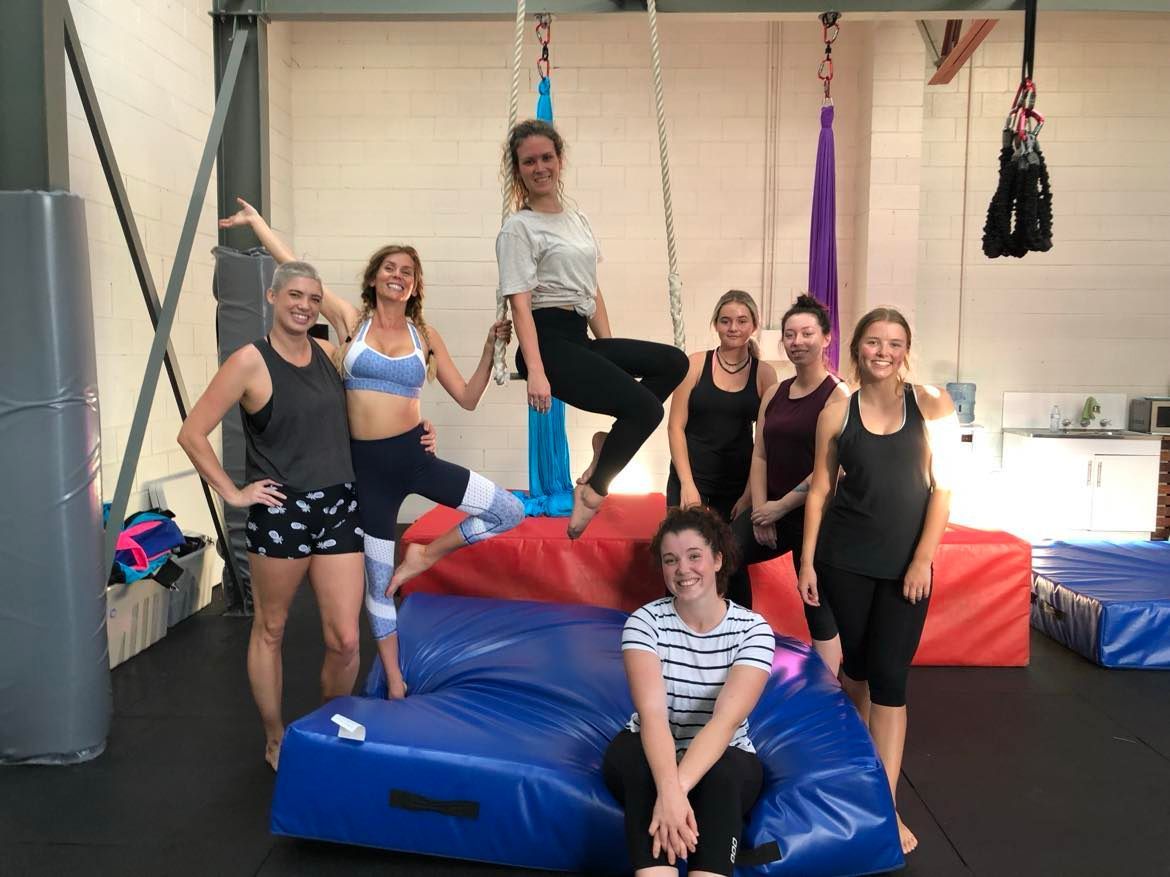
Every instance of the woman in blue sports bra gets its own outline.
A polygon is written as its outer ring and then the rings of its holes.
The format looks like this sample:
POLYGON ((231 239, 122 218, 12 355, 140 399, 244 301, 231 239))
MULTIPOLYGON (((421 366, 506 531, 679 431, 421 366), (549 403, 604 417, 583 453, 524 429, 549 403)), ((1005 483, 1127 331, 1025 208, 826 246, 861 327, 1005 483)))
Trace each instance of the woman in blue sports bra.
MULTIPOLYGON (((388 678, 390 697, 403 697, 405 688, 398 663, 397 625, 393 594, 401 585, 459 547, 489 538, 516 526, 524 517, 523 505, 513 495, 481 475, 427 453, 418 442, 422 431, 419 397, 422 384, 433 377, 462 408, 474 411, 489 381, 495 338, 510 339, 511 323, 499 320, 489 329, 478 366, 468 381, 463 378, 438 332, 423 321, 423 272, 418 253, 410 246, 389 245, 373 253, 363 275, 360 310, 325 289, 321 312, 347 344, 340 365, 346 390, 351 452, 359 493, 359 516, 363 531, 366 577, 366 608, 388 678), (411 545, 395 571, 395 539, 399 506, 410 493, 467 513, 467 519, 426 546, 411 545)), ((279 264, 296 259, 252 206, 237 198, 242 209, 229 220, 235 225, 249 225, 279 264)))

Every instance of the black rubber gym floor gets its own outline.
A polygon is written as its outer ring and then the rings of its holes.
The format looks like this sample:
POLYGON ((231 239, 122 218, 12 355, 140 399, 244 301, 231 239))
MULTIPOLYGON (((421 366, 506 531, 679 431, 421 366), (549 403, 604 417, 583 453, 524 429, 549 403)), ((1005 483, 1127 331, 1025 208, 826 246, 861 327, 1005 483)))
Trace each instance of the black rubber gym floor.
MULTIPOLYGON (((954 875, 1170 875, 1170 672, 1102 670, 1034 632, 1028 669, 917 669, 910 678, 910 731, 899 797, 903 816, 922 842, 902 874, 935 877, 954 875)), ((115 715, 106 753, 91 763, 67 768, 23 767, 0 769, 0 875, 266 875, 374 874, 380 877, 490 877, 539 873, 272 837, 266 828, 273 776, 262 759, 263 738, 246 683, 244 664, 249 621, 224 617, 217 604, 172 629, 165 640, 113 671, 115 715)), ((316 610, 309 588, 302 588, 289 621, 285 651, 286 716, 302 715, 316 706, 321 647, 316 610)), ((368 639, 362 648, 367 664, 374 651, 368 639)))

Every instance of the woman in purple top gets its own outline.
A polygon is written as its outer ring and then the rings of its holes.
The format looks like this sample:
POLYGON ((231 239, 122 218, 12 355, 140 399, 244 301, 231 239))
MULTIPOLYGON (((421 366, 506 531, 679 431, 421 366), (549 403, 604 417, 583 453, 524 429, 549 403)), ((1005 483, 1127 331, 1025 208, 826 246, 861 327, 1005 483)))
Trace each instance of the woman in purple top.
MULTIPOLYGON (((728 596, 749 609, 753 603, 748 566, 792 552, 794 568, 799 572, 802 553, 804 505, 814 461, 816 426, 821 410, 834 395, 848 396, 848 387, 827 370, 824 354, 831 340, 829 315, 824 306, 810 296, 801 295, 785 314, 782 321, 782 342, 786 355, 796 369, 796 375, 766 390, 761 402, 749 480, 752 508, 736 517, 732 528, 743 560, 730 578, 728 596)), ((827 605, 804 602, 804 609, 814 648, 835 675, 841 662, 841 646, 833 616, 827 605)))

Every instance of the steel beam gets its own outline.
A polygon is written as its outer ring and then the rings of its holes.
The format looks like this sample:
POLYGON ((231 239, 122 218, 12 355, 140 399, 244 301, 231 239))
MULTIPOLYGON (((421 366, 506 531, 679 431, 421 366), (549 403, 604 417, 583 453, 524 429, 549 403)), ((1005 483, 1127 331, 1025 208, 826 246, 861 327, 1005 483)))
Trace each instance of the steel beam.
MULTIPOLYGON (((225 216, 237 210, 236 197, 242 197, 257 208, 263 216, 270 216, 270 195, 267 26, 262 17, 246 14, 218 14, 213 16, 216 93, 221 89, 233 40, 241 34, 247 35, 247 43, 217 157, 217 196, 219 215, 225 216)), ((242 251, 258 246, 259 242, 249 227, 219 229, 219 243, 242 251)))
MULTIPOLYGON (((357 20, 462 18, 513 18, 516 6, 515 0, 213 0, 215 13, 262 16, 272 21, 357 20)), ((944 14, 951 18, 972 16, 984 18, 991 14, 1023 10, 1023 0, 834 0, 833 7, 842 13, 873 15, 885 13, 944 14)), ((658 14, 761 15, 771 17, 791 17, 818 14, 825 9, 825 0, 657 0, 658 14)), ((558 15, 586 15, 598 13, 644 14, 645 3, 619 0, 545 0, 532 10, 558 15)), ((1094 12, 1166 12, 1166 0, 1045 0, 1044 10, 1094 12)))
POLYGON ((4 0, 0 5, 0 104, 4 117, 0 125, 0 190, 68 191, 69 187, 63 20, 66 0, 4 0))
MULTIPOLYGON (((157 333, 162 307, 121 174, 108 133, 71 12, 66 5, 64 13, 65 50, 78 90, 81 102, 123 233, 152 325, 157 333)), ((164 352, 164 363, 180 417, 185 420, 191 405, 173 346, 168 340, 164 352)), ((226 529, 220 508, 206 482, 200 481, 219 545, 226 544, 226 529)), ((224 590, 229 607, 233 604, 233 593, 243 600, 239 574, 230 553, 225 553, 225 573, 224 590)))
POLYGON ((234 41, 224 71, 222 87, 217 98, 206 142, 196 176, 185 220, 180 236, 141 386, 112 502, 105 534, 104 569, 108 571, 112 567, 118 531, 125 514, 157 385, 194 239, 211 173, 249 34, 242 30, 234 41))

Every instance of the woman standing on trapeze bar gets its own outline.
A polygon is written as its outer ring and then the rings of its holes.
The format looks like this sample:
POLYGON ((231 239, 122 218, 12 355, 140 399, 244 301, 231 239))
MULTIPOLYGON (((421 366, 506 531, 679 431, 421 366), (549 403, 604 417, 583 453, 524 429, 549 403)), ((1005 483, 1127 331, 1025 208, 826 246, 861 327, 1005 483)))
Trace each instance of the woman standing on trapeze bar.
MULTIPOLYGON (((341 354, 350 432, 350 449, 358 484, 366 570, 366 608, 386 673, 391 698, 405 695, 405 686, 398 663, 397 625, 393 594, 401 585, 459 547, 489 538, 518 525, 524 516, 523 505, 512 494, 477 473, 424 452, 418 442, 423 430, 418 396, 425 380, 437 377, 441 386, 463 409, 474 410, 487 387, 495 338, 510 339, 511 323, 499 320, 489 329, 480 360, 470 380, 464 380, 438 332, 423 320, 423 272, 418 253, 410 246, 387 245, 373 253, 364 271, 361 289, 362 310, 324 289, 321 311, 345 341, 341 354), (395 571, 395 540, 398 512, 405 497, 413 493, 468 514, 467 518, 428 545, 410 545, 395 571)), ((295 258, 256 210, 238 198, 241 210, 220 225, 249 225, 279 264, 295 258)))
POLYGON ((580 211, 564 203, 561 174, 564 166, 564 142, 553 125, 532 119, 513 126, 504 148, 502 172, 509 185, 515 211, 505 222, 497 238, 496 247, 501 293, 510 300, 519 346, 517 369, 527 381, 527 402, 536 412, 548 412, 553 395, 575 408, 616 417, 610 432, 593 436, 594 458, 574 488, 572 513, 566 530, 570 538, 579 538, 599 508, 612 482, 662 420, 664 402, 687 373, 688 359, 683 352, 667 344, 612 337, 606 306, 595 276, 600 253, 589 222, 580 211))
POLYGON ((753 426, 758 416, 761 396, 778 381, 774 367, 760 360, 759 349, 753 337, 759 324, 758 307, 750 294, 741 290, 730 290, 718 299, 711 322, 720 340, 717 348, 691 354, 689 373, 673 394, 668 422, 668 431, 672 461, 666 489, 667 507, 709 506, 729 524, 741 511, 752 508, 748 482, 753 450, 753 426))

